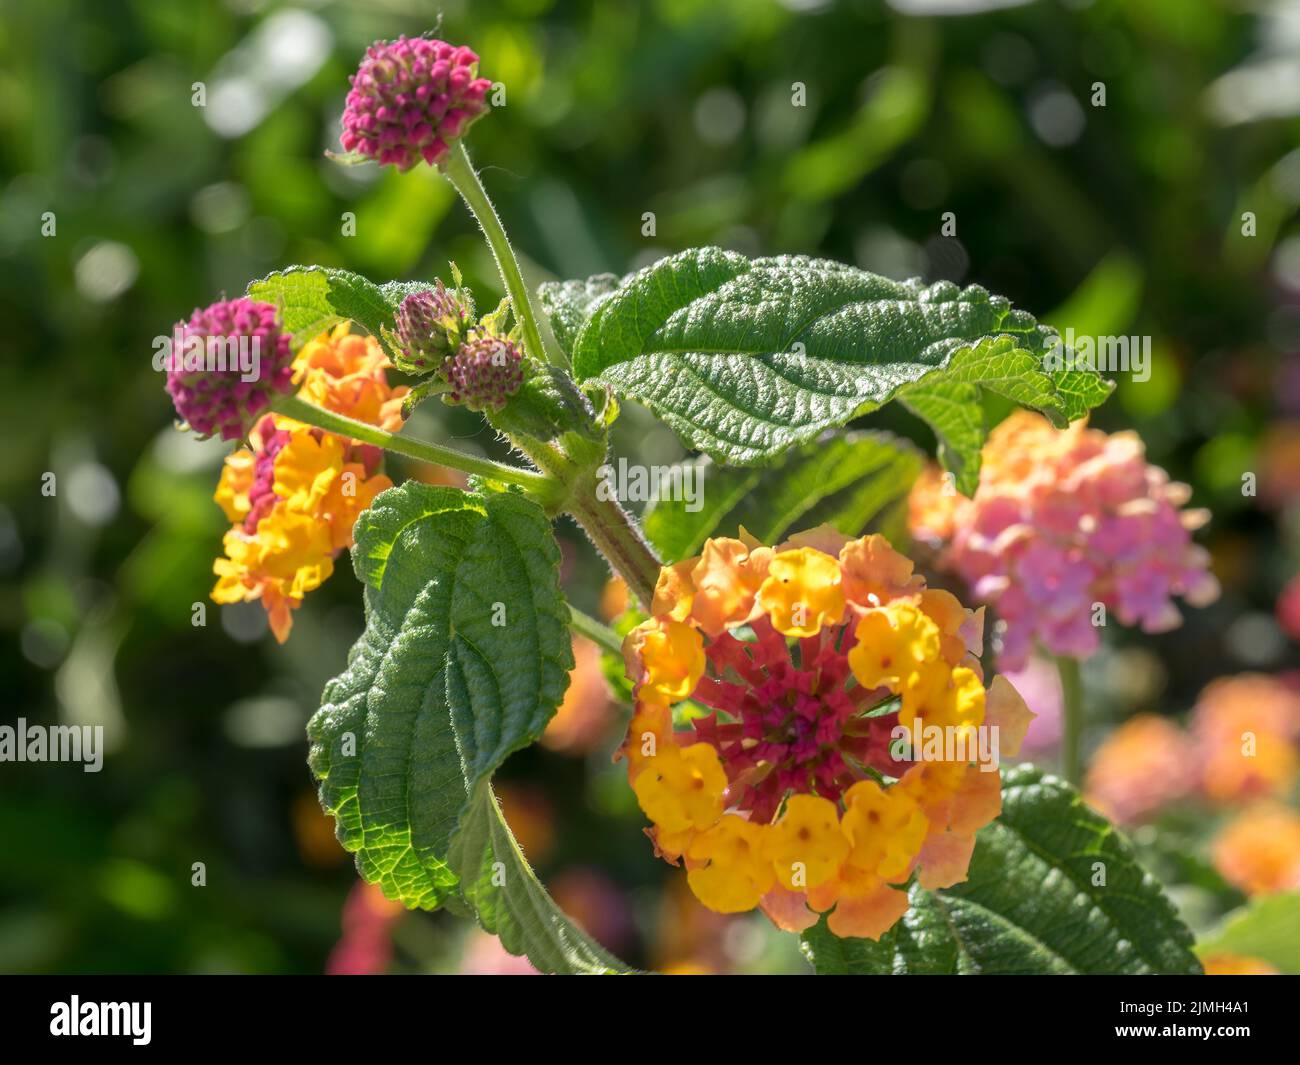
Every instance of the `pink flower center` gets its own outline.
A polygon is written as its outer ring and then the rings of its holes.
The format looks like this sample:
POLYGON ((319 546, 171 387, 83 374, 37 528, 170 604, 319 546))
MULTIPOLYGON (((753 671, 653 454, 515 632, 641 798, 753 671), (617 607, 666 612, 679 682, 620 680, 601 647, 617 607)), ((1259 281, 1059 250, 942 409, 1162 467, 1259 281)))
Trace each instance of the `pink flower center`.
POLYGON ((260 520, 268 514, 279 497, 274 492, 274 459, 291 438, 291 432, 275 428, 272 420, 269 416, 262 422, 263 446, 256 456, 254 482, 249 492, 250 510, 244 521, 244 531, 250 535, 255 534, 260 520))
POLYGON ((853 680, 846 656, 855 641, 850 625, 834 626, 790 646, 764 616, 751 624, 755 639, 743 641, 727 632, 709 641, 705 649, 710 668, 693 695, 715 712, 692 722, 698 738, 716 748, 729 781, 727 806, 749 811, 757 821, 771 821, 787 793, 813 793, 836 802, 849 786, 868 776, 868 766, 890 777, 900 777, 908 764, 890 758, 889 735, 898 720, 898 711, 864 716, 890 697, 886 689, 865 690, 853 680))

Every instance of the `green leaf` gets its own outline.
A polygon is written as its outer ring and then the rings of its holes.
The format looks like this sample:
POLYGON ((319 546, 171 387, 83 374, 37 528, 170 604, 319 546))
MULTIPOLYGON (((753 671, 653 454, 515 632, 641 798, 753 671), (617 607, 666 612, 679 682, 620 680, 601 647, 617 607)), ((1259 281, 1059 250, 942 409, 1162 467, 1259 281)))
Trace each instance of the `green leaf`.
POLYGON ((362 276, 340 269, 311 266, 293 266, 248 284, 247 295, 251 298, 276 305, 280 308, 282 324, 293 334, 292 346, 295 351, 324 331, 345 320, 353 321, 377 337, 381 326, 391 325, 394 312, 406 294, 428 288, 425 284, 410 282, 391 282, 381 288, 362 276))
MULTIPOLYGON (((595 380, 646 405, 675 429, 687 445, 731 464, 759 464, 912 390, 956 383, 993 391, 1041 411, 1059 425, 1079 417, 1108 394, 1111 386, 1094 373, 1055 367, 1069 365, 1069 353, 1058 350, 1058 335, 979 286, 893 281, 840 263, 799 257, 752 259, 712 247, 673 255, 626 279, 616 291, 596 301, 574 344, 573 365, 578 380, 595 380)), ((976 467, 970 425, 960 434, 949 417, 943 422, 947 452, 976 467)), ((915 408, 927 415, 935 405, 932 391, 915 408)))
POLYGON ((899 402, 930 425, 937 437, 939 461, 955 476, 955 490, 969 497, 974 495, 978 486, 981 463, 981 449, 987 436, 988 430, 978 385, 959 382, 942 382, 934 384, 925 384, 911 388, 899 402))
POLYGON ((573 944, 588 943, 573 959, 574 968, 590 968, 593 947, 555 910, 544 935, 533 920, 545 897, 506 829, 483 812, 489 805, 498 820, 490 790, 491 775, 511 753, 537 740, 564 695, 572 662, 567 609, 558 584, 559 552, 544 512, 522 493, 472 493, 410 481, 380 495, 355 525, 354 569, 366 588, 366 626, 343 672, 326 686, 322 705, 309 723, 310 765, 320 784, 321 805, 336 817, 338 838, 355 856, 362 876, 408 906, 431 909, 460 897, 483 908, 484 926, 499 927, 541 967, 562 968, 573 944), (479 885, 489 853, 506 863, 506 891, 499 895, 479 885), (526 901, 530 915, 501 917, 502 907, 526 901))
POLYGON ((450 602, 459 559, 485 519, 482 502, 449 488, 433 489, 410 482, 379 495, 355 526, 354 568, 366 587, 366 628, 350 653, 347 669, 326 685, 321 706, 308 724, 311 769, 320 783, 321 805, 335 816, 337 837, 346 849, 355 852, 361 876, 411 907, 435 908, 452 895, 459 880, 446 861, 449 838, 468 798, 445 693, 445 662, 449 650, 450 602))
POLYGON ((966 882, 933 893, 912 885, 910 910, 878 943, 865 939, 839 939, 830 933, 824 921, 804 934, 804 950, 819 973, 985 974, 1150 973, 1196 974, 1201 971, 1188 931, 1153 877, 1139 866, 1130 847, 1114 827, 1084 805, 1077 793, 1062 781, 1026 764, 1004 772, 1002 816, 980 833, 966 882))
POLYGON ((902 533, 901 508, 924 463, 924 456, 910 444, 885 432, 831 433, 812 444, 791 451, 779 465, 763 469, 727 467, 704 459, 695 462, 700 508, 692 513, 686 500, 659 500, 647 511, 644 524, 647 536, 669 563, 695 554, 709 535, 735 536, 740 525, 764 543, 775 544, 790 532, 828 523, 847 535, 859 535, 872 523, 896 540, 902 533))
POLYGON ((538 286, 539 302, 550 323, 553 334, 565 354, 572 357, 574 344, 582 326, 605 298, 619 287, 621 280, 617 275, 606 273, 585 279, 560 282, 545 282, 538 286))
POLYGON ((1203 959, 1226 953, 1263 959, 1286 974, 1300 975, 1300 892, 1293 891, 1257 898, 1230 914, 1219 929, 1209 934, 1197 945, 1196 952, 1203 959))
POLYGON ((490 786, 485 781, 476 789, 460 831, 453 844, 452 863, 464 872, 463 894, 476 910, 480 922, 486 930, 498 935, 508 952, 527 956, 541 971, 575 974, 627 973, 633 971, 571 924, 540 884, 506 825, 490 786))

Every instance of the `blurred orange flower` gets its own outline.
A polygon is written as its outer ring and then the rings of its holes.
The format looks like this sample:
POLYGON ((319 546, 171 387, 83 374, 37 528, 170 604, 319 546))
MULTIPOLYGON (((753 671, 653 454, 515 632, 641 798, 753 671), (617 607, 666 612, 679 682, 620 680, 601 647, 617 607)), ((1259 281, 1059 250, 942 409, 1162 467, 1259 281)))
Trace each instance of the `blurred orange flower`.
POLYGON ((1277 421, 1264 431, 1258 443, 1257 462, 1259 477, 1257 488, 1260 501, 1270 508, 1281 509, 1300 500, 1300 421, 1277 421))
POLYGON ((1138 715, 1116 729, 1094 754, 1084 793, 1089 802, 1113 820, 1129 824, 1149 818, 1169 803, 1196 793, 1217 804, 1280 796, 1290 791, 1300 769, 1300 693, 1282 678, 1250 673, 1217 679, 1202 689, 1186 732, 1169 719, 1150 714, 1138 715))
POLYGON ((548 725, 540 742, 549 749, 568 754, 583 755, 594 749, 608 733, 614 716, 603 672, 601 651, 593 642, 575 634, 572 639, 575 666, 570 675, 570 684, 563 701, 548 725))
POLYGON ((1138 822, 1152 815, 1165 805, 1189 794, 1195 785, 1193 746, 1181 729, 1164 717, 1142 713, 1132 718, 1115 730, 1095 753, 1088 771, 1084 791, 1087 802, 1110 819, 1122 823, 1138 822))
POLYGON ((1285 890, 1300 889, 1300 813, 1285 806, 1270 803, 1252 807, 1235 818, 1213 841, 1211 849, 1213 863, 1223 877, 1249 895, 1269 894, 1285 890))
POLYGON ((1203 962, 1205 975, 1281 975, 1280 971, 1268 962, 1259 958, 1226 953, 1206 957, 1203 962))
POLYGON ((1256 673, 1218 679, 1203 689, 1191 720, 1190 732, 1196 747, 1203 791, 1210 799, 1221 802, 1281 795, 1289 791, 1297 771, 1296 739, 1300 736, 1300 694, 1277 678, 1256 673))
POLYGON ((545 793, 535 786, 517 783, 494 783, 494 788, 507 824, 530 862, 535 865, 542 863, 551 852, 555 839, 555 824, 553 808, 545 793))

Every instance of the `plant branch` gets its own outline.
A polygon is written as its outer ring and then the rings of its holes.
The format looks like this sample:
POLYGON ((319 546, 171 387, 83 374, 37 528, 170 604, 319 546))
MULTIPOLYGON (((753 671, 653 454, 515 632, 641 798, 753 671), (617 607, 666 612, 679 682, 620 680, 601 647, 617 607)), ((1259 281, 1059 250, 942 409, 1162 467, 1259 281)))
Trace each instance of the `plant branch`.
POLYGON ((537 323, 537 316, 521 274, 517 259, 497 213, 472 164, 462 141, 458 142, 439 167, 443 174, 451 182, 478 222, 490 247, 513 308, 515 317, 521 326, 525 351, 537 360, 544 361, 548 358, 537 323))
POLYGON ((608 652, 618 655, 622 654, 622 643, 617 634, 606 625, 570 604, 571 623, 574 630, 608 652))
POLYGON ((540 500, 551 501, 563 490, 561 485, 546 474, 507 465, 419 439, 396 435, 380 428, 319 407, 296 396, 284 396, 273 402, 273 409, 282 414, 315 427, 421 461, 429 462, 498 481, 521 486, 540 500))
POLYGON ((578 485, 564 505, 565 509, 579 524, 615 572, 623 578, 631 592, 646 610, 650 609, 660 569, 662 564, 626 510, 615 499, 603 500, 597 496, 593 479, 587 479, 578 485))

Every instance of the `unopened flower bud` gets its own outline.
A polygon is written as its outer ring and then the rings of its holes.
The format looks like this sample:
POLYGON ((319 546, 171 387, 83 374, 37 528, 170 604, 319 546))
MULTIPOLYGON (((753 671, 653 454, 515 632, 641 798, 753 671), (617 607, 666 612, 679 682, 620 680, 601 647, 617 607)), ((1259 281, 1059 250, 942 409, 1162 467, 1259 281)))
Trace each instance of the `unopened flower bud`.
POLYGON ((474 411, 500 410, 521 385, 523 380, 522 356, 519 348, 505 337, 490 335, 469 341, 462 345, 447 366, 447 375, 451 388, 446 397, 452 402, 463 404, 474 411))
POLYGON ((424 374, 439 370, 461 345, 473 315, 472 302, 458 291, 448 291, 439 279, 434 289, 415 293, 406 297, 395 312, 396 330, 392 338, 397 349, 395 360, 397 367, 407 373, 424 374))

